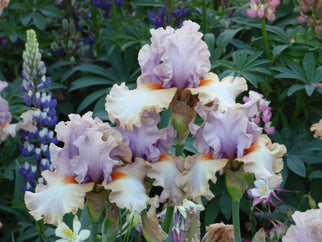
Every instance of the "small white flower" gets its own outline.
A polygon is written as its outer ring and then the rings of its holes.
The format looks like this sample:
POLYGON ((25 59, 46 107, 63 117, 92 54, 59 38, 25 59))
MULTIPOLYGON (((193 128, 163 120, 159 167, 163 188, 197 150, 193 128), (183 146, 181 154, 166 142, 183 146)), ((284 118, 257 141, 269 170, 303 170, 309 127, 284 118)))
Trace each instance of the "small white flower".
POLYGON ((201 211, 205 209, 203 205, 201 204, 194 203, 194 202, 189 200, 185 198, 184 200, 183 198, 183 204, 180 206, 175 206, 175 210, 180 212, 179 213, 185 218, 186 218, 187 214, 187 212, 186 211, 192 207, 195 210, 199 210, 201 211))
POLYGON ((90 231, 86 229, 80 231, 81 225, 81 224, 79 221, 77 216, 75 216, 73 222, 73 231, 63 222, 59 221, 58 224, 56 231, 55 229, 55 234, 56 236, 62 238, 57 240, 55 241, 57 242, 79 242, 83 241, 89 237, 90 235, 90 231))

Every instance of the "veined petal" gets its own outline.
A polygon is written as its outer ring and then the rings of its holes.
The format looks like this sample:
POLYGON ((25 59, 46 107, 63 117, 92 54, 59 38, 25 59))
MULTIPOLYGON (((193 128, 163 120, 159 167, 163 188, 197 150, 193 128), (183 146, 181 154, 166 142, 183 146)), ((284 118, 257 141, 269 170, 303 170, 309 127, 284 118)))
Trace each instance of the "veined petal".
POLYGON ((111 174, 113 181, 103 186, 106 189, 110 189, 112 190, 109 196, 109 200, 114 203, 116 203, 119 208, 126 208, 130 210, 135 210, 140 211, 144 209, 146 205, 148 198, 145 188, 143 184, 143 180, 147 174, 147 170, 151 166, 141 158, 136 158, 136 162, 128 164, 124 166, 115 168, 111 174))
POLYGON ((200 27, 199 25, 191 21, 184 21, 182 27, 176 30, 170 27, 165 29, 159 28, 155 30, 151 30, 151 45, 147 45, 143 46, 138 55, 138 58, 142 73, 141 78, 150 80, 153 83, 162 84, 163 88, 178 87, 179 92, 185 88, 198 86, 200 80, 204 78, 210 69, 211 65, 209 59, 210 53, 206 44, 202 39, 202 33, 198 31, 200 27))
POLYGON ((92 190, 94 183, 78 184, 72 181, 75 179, 69 179, 57 173, 49 172, 51 171, 47 170, 42 173, 42 177, 47 181, 47 185, 39 184, 36 188, 36 192, 34 193, 27 191, 25 194, 25 200, 26 206, 30 211, 29 213, 37 220, 44 219, 44 223, 55 224, 62 220, 64 214, 72 212, 74 214, 77 212, 78 208, 83 209, 84 205, 84 199, 86 192, 92 190))
POLYGON ((150 112, 145 111, 142 113, 141 120, 142 126, 139 128, 134 126, 132 131, 116 127, 118 131, 122 134, 125 145, 130 147, 133 155, 132 161, 137 157, 140 157, 149 162, 154 162, 159 160, 160 155, 166 155, 171 147, 172 147, 173 141, 176 136, 176 132, 171 126, 161 129, 160 130, 157 126, 160 120, 160 115, 154 111, 150 112))
POLYGON ((282 157, 286 152, 286 147, 277 143, 272 143, 268 136, 262 134, 257 140, 256 139, 250 148, 251 149, 247 149, 247 154, 240 158, 237 158, 237 160, 244 163, 244 171, 254 173, 257 179, 263 178, 267 178, 281 171, 283 167, 283 161, 282 157))
MULTIPOLYGON (((103 133, 99 131, 87 130, 84 134, 74 141, 74 145, 78 147, 79 155, 73 157, 70 161, 72 165, 72 169, 76 177, 77 182, 81 183, 85 183, 91 181, 104 185, 108 182, 112 180, 110 175, 114 166, 119 165, 120 161, 119 157, 113 157, 112 153, 114 149, 116 149, 121 145, 117 141, 112 135, 108 136, 108 140, 103 140, 103 133)), ((123 151, 124 155, 127 153, 123 151)))
MULTIPOLYGON (((120 125, 123 129, 128 128, 126 129, 132 130, 134 125, 141 128, 141 116, 144 110, 150 111, 154 110, 157 112, 161 112, 164 108, 168 108, 169 105, 175 95, 177 88, 161 89, 157 89, 154 84, 133 90, 129 90, 125 85, 125 83, 123 83, 119 86, 115 84, 112 88, 110 94, 106 98, 106 102, 105 107, 109 115, 109 119, 113 122, 119 121, 120 125)), ((158 85, 157 88, 161 88, 158 85)))
POLYGON ((161 156, 158 162, 151 163, 152 169, 148 171, 148 176, 155 179, 153 186, 162 186, 164 189, 159 198, 160 202, 165 202, 168 197, 170 206, 177 205, 181 204, 183 200, 185 194, 175 183, 175 178, 178 174, 182 172, 184 168, 184 164, 185 160, 181 157, 177 157, 171 153, 166 156, 161 156))
POLYGON ((187 193, 187 197, 191 198, 197 202, 201 204, 201 196, 205 196, 209 200, 214 197, 213 193, 211 192, 209 187, 208 180, 216 182, 216 172, 220 171, 224 167, 228 161, 228 159, 212 159, 212 154, 198 154, 191 156, 187 157, 185 162, 184 171, 177 176, 174 182, 187 193))
POLYGON ((198 95, 200 102, 205 105, 211 102, 219 103, 219 110, 224 111, 228 109, 228 107, 234 106, 236 103, 235 99, 243 91, 247 90, 247 86, 245 78, 239 77, 227 76, 220 81, 217 75, 211 72, 207 74, 204 80, 201 80, 199 87, 195 88, 187 88, 191 93, 193 95, 198 95))

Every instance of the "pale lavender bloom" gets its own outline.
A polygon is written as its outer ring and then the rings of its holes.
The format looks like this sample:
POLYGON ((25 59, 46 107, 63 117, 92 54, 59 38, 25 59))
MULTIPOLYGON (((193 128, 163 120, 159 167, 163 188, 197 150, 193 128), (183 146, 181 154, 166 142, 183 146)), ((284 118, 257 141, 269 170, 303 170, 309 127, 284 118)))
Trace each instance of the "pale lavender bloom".
POLYGON ((183 26, 179 29, 175 30, 171 27, 154 29, 151 30, 151 45, 147 45, 143 46, 139 53, 138 58, 142 73, 140 79, 144 81, 147 80, 151 83, 160 84, 165 88, 178 87, 179 91, 190 87, 194 88, 198 86, 201 79, 203 79, 209 71, 211 66, 209 61, 210 53, 206 44, 202 39, 202 33, 198 32, 200 26, 192 21, 184 21, 183 26))
MULTIPOLYGON (((2 127, 10 123, 12 117, 10 112, 9 111, 9 105, 7 101, 8 100, 6 100, 0 96, 0 127, 2 127)), ((4 88, 7 87, 8 84, 6 82, 0 81, 0 94, 4 88)))
POLYGON ((153 162, 158 161, 161 155, 167 155, 169 150, 173 143, 173 141, 176 136, 176 131, 170 126, 166 128, 162 129, 158 129, 157 125, 160 120, 160 115, 156 112, 152 112, 144 111, 141 117, 141 121, 142 125, 140 128, 134 126, 132 131, 126 129, 122 129, 119 124, 116 129, 122 134, 125 145, 129 146, 132 152, 132 159, 133 161, 136 157, 140 157, 149 162, 153 162))
POLYGON ((211 153, 213 154, 213 158, 226 158, 233 159, 241 157, 244 155, 244 150, 248 148, 262 133, 262 128, 258 127, 255 123, 250 121, 249 118, 253 116, 257 109, 256 104, 260 97, 258 94, 257 97, 246 103, 246 104, 228 108, 227 112, 221 112, 215 108, 211 109, 199 104, 195 108, 198 114, 204 119, 204 123, 200 127, 194 124, 190 124, 190 131, 196 138, 194 145, 199 152, 204 154, 211 153))
POLYGON ((282 239, 283 242, 304 242, 302 241, 315 242, 322 241, 322 203, 319 203, 319 209, 312 209, 302 212, 297 211, 292 215, 292 219, 295 221, 296 225, 292 225, 287 231, 286 235, 282 239))
POLYGON ((104 185, 112 180, 110 175, 114 166, 121 164, 119 158, 121 156, 129 156, 128 153, 129 149, 124 147, 120 133, 112 128, 107 124, 98 119, 92 119, 90 111, 82 117, 74 114, 69 115, 70 121, 58 123, 55 130, 60 141, 64 142, 64 147, 61 148, 53 144, 50 145, 50 150, 52 157, 52 163, 57 172, 67 177, 74 176, 77 182, 80 183, 95 182, 104 185))

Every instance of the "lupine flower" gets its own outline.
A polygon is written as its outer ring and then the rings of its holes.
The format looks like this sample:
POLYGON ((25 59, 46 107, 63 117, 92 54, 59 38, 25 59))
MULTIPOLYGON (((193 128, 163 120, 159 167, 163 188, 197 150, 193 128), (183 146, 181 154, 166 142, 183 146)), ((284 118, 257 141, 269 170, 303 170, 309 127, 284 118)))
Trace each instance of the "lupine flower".
POLYGON ((317 1, 311 0, 302 0, 304 1, 299 0, 299 2, 303 2, 302 3, 299 8, 300 12, 300 16, 296 17, 296 21, 300 24, 302 24, 306 22, 307 19, 307 26, 312 28, 313 30, 314 28, 315 33, 321 33, 322 31, 321 24, 322 26, 322 20, 321 16, 322 10, 322 1, 320 0, 315 0, 317 1))
POLYGON ((246 11, 247 15, 251 18, 255 18, 257 17, 262 18, 265 16, 270 21, 274 21, 275 19, 275 11, 276 7, 280 4, 280 1, 278 0, 250 0, 250 9, 249 7, 246 11))
POLYGON ((293 221, 294 219, 295 225, 290 226, 285 235, 282 239, 283 242, 288 242, 317 241, 322 241, 322 203, 318 203, 319 207, 318 209, 311 209, 304 212, 296 211, 292 216, 293 221))
POLYGON ((81 242, 86 240, 90 235, 90 231, 86 229, 82 230, 80 230, 81 228, 81 224, 76 215, 73 220, 73 230, 70 229, 64 222, 60 221, 59 220, 58 225, 55 231, 55 234, 56 236, 62 238, 55 241, 57 242, 81 242))
POLYGON ((181 27, 183 19, 189 16, 190 12, 190 8, 189 7, 185 7, 177 6, 172 9, 168 8, 167 4, 165 3, 166 6, 161 7, 157 10, 147 10, 147 14, 149 22, 157 28, 162 27, 176 23, 176 27, 181 27))
POLYGON ((42 172, 42 177, 47 181, 47 185, 40 184, 36 186, 36 193, 28 192, 25 193, 25 203, 31 214, 37 221, 44 217, 44 223, 56 224, 61 221, 64 214, 71 212, 75 214, 79 207, 81 210, 84 206, 85 193, 91 191, 97 186, 112 190, 109 196, 109 201, 117 204, 117 207, 140 211, 146 207, 147 197, 142 181, 146 175, 148 166, 143 159, 137 158, 135 162, 131 162, 131 151, 129 147, 124 146, 121 134, 116 130, 97 118, 93 119, 91 111, 83 116, 72 114, 69 115, 70 121, 58 123, 55 129, 58 139, 65 144, 63 147, 59 147, 52 143, 50 149, 52 164, 56 172, 46 171, 42 172))
MULTIPOLYGON (((258 125, 259 125, 261 121, 262 121, 264 125, 264 129, 267 134, 273 134, 275 130, 275 128, 271 126, 271 121, 270 121, 272 116, 271 109, 269 106, 270 102, 264 99, 264 95, 260 94, 261 98, 258 102, 257 104, 258 108, 258 112, 252 117, 249 119, 253 122, 258 125)), ((245 103, 249 101, 251 99, 247 96, 245 96, 244 95, 243 100, 245 103)))
MULTIPOLYGON (((112 5, 112 1, 110 0, 94 0, 93 3, 93 4, 96 8, 101 9, 105 11, 104 16, 106 18, 110 17, 110 12, 112 5)), ((121 7, 123 4, 123 0, 115 0, 114 2, 116 6, 121 7)))
POLYGON ((314 134, 314 138, 320 137, 322 140, 322 119, 317 123, 313 124, 310 129, 310 131, 314 131, 315 132, 314 134))
MULTIPOLYGON (((24 100, 26 104, 32 106, 34 110, 30 110, 23 114, 24 122, 28 124, 19 127, 19 132, 21 139, 21 143, 19 147, 24 156, 34 156, 37 163, 35 174, 39 176, 42 170, 53 169, 51 165, 49 149, 49 144, 58 142, 53 131, 50 127, 55 125, 57 123, 56 110, 57 101, 53 98, 51 94, 45 91, 51 84, 51 79, 46 77, 46 69, 45 64, 41 59, 41 55, 39 51, 36 33, 32 30, 28 30, 26 48, 23 54, 23 66, 22 75, 24 79, 22 84, 21 89, 24 94, 24 100), (30 126, 34 126, 33 130, 30 126)), ((21 167, 20 174, 24 176, 25 181, 29 183, 23 190, 33 191, 34 187, 37 183, 37 177, 32 184, 31 180, 26 176, 26 172, 21 167)))

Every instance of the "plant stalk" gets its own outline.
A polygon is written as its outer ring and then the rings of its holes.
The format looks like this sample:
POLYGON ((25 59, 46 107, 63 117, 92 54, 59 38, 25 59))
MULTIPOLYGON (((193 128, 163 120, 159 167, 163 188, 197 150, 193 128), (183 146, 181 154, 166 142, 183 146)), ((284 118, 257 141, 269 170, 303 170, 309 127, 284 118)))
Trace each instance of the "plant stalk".
POLYGON ((232 210, 233 222, 234 232, 235 242, 241 242, 240 222, 239 215, 239 205, 240 201, 232 201, 232 210))
POLYGON ((95 242, 99 241, 97 239, 97 235, 98 223, 91 222, 90 227, 90 233, 89 242, 95 242))
POLYGON ((168 234, 169 234, 172 221, 174 210, 174 206, 170 207, 167 207, 167 208, 164 220, 161 227, 162 227, 163 230, 168 234))
POLYGON ((266 21, 265 17, 263 17, 261 18, 262 28, 262 34, 264 43, 264 47, 267 58, 271 61, 269 65, 272 66, 272 59, 271 52, 270 52, 268 40, 266 28, 266 21))

